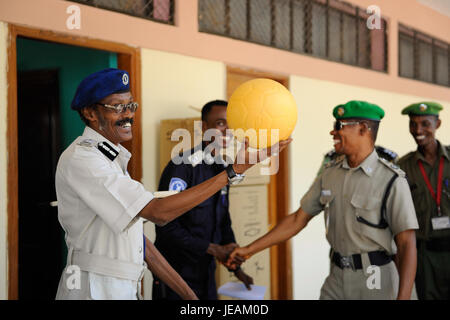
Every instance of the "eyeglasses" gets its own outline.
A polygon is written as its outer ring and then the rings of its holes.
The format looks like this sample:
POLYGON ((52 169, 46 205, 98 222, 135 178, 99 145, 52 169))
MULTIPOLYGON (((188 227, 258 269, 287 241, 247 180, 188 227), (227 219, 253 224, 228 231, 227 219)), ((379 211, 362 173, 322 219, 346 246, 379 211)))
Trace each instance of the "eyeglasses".
POLYGON ((346 122, 342 122, 338 120, 334 124, 334 129, 335 131, 339 131, 344 127, 342 126, 349 125, 354 125, 362 123, 357 121, 346 122))
POLYGON ((131 102, 133 103, 126 104, 122 104, 110 105, 106 104, 98 103, 97 104, 102 106, 106 108, 114 110, 117 113, 121 113, 126 112, 127 108, 128 109, 132 112, 135 112, 137 109, 139 105, 137 102, 131 102))

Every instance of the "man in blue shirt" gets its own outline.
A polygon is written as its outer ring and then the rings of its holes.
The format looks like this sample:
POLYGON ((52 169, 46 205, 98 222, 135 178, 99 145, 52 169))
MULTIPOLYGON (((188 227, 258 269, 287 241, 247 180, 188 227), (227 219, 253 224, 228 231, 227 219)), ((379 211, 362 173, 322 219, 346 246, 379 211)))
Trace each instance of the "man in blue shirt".
MULTIPOLYGON (((217 291, 215 279, 216 259, 223 263, 227 260, 229 253, 237 246, 231 224, 228 201, 228 194, 229 186, 225 186, 220 191, 185 214, 164 226, 156 228, 156 238, 155 245, 201 300, 217 300, 217 291)), ((217 160, 218 156, 204 151, 210 143, 214 143, 216 150, 226 147, 231 140, 231 136, 227 132, 226 110, 227 102, 220 100, 208 102, 202 109, 202 126, 203 132, 209 129, 216 130, 215 134, 211 142, 203 141, 202 145, 195 148, 181 155, 183 160, 181 164, 176 164, 171 160, 165 168, 160 179, 159 191, 175 190, 182 191, 204 182, 224 170, 224 164, 217 160)), ((164 299, 175 300, 180 298, 176 293, 155 277, 153 288, 153 299, 164 299)), ((254 280, 239 268, 232 271, 249 289, 254 280)))

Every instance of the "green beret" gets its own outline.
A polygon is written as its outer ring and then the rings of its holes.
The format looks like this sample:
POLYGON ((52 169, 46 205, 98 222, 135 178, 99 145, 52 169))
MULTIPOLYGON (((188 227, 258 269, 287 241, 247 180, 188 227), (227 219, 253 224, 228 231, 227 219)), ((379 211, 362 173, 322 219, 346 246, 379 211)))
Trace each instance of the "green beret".
POLYGON ((363 101, 350 101, 345 104, 342 104, 335 107, 333 111, 333 115, 337 120, 346 119, 365 119, 369 120, 380 121, 384 117, 385 113, 383 109, 376 105, 363 101))
POLYGON ((440 111, 443 109, 442 105, 438 103, 432 102, 422 102, 418 103, 412 104, 402 110, 402 114, 413 115, 434 115, 438 116, 440 111))

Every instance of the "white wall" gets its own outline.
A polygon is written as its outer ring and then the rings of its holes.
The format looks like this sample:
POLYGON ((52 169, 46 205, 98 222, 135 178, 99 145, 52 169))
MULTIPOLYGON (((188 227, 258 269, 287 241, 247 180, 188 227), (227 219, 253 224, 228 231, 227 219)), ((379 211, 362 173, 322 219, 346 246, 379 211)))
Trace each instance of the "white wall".
MULTIPOLYGON (((387 147, 402 155, 416 147, 408 132, 408 118, 399 114, 402 108, 413 102, 432 99, 425 97, 406 96, 359 87, 295 76, 290 76, 290 89, 296 99, 299 110, 299 121, 293 135, 294 141, 291 148, 291 210, 297 209, 301 198, 313 181, 321 163, 325 153, 332 149, 332 139, 329 133, 334 122, 331 112, 335 105, 354 99, 365 100, 379 104, 386 112, 380 128, 377 144, 387 147)), ((190 109, 190 105, 201 108, 204 103, 213 99, 224 99, 226 95, 226 64, 151 50, 143 49, 141 53, 142 58, 143 150, 143 183, 150 190, 156 190, 159 178, 159 124, 162 119, 193 117, 199 116, 200 112, 190 109)), ((329 246, 326 241, 322 214, 311 221, 307 228, 293 240, 293 265, 294 299, 317 299, 324 280, 328 273, 329 264, 328 255, 329 246)), ((448 110, 442 113, 443 124, 437 135, 444 143, 449 145, 450 119, 450 103, 441 101, 448 110)), ((151 298, 151 273, 146 276, 146 298, 151 298)), ((147 235, 154 240, 154 224, 147 223, 145 229, 147 235)))
POLYGON ((7 24, 0 21, 0 105, 0 300, 7 299, 8 290, 7 289, 7 246, 7 178, 6 176, 7 168, 6 133, 7 119, 6 109, 7 105, 7 78, 6 74, 7 66, 7 24))
MULTIPOLYGON (((401 109, 412 102, 433 99, 429 97, 408 96, 295 76, 290 76, 290 88, 297 102, 299 110, 299 121, 293 135, 294 141, 291 148, 291 211, 297 209, 301 198, 313 181, 325 153, 332 149, 332 140, 329 134, 334 120, 330 112, 334 106, 352 99, 366 100, 379 104, 387 113, 382 122, 377 143, 393 150, 402 155, 416 147, 408 132, 408 117, 400 115, 401 109)), ((142 69, 142 99, 143 181, 147 189, 156 190, 159 177, 159 124, 162 119, 197 117, 200 113, 188 107, 190 105, 200 108, 211 99, 226 99, 226 67, 223 63, 145 49, 141 50, 142 69)), ((299 235, 293 239, 293 261, 294 299, 315 299, 319 297, 320 288, 328 272, 328 246, 324 234, 323 219, 321 215, 311 221, 310 225, 299 235)), ((6 72, 0 72, 0 173, 0 243, 0 299, 7 299, 7 248, 6 175, 7 170, 6 147, 6 95, 7 91, 6 72)), ((440 101, 446 109, 441 114, 443 124, 438 133, 438 138, 445 144, 450 144, 450 102, 440 101)), ((7 24, 0 22, 0 70, 7 70, 7 24)), ((154 240, 154 225, 148 222, 145 227, 146 234, 154 240)), ((151 275, 146 277, 146 298, 151 298, 151 275)))
MULTIPOLYGON (((157 191, 159 179, 159 157, 160 121, 164 119, 199 117, 201 113, 188 106, 193 106, 200 109, 207 101, 226 98, 226 68, 223 63, 215 62, 152 50, 142 49, 141 53, 142 69, 142 126, 143 182, 146 188, 151 191, 157 191)), ((151 298, 151 274, 149 271, 145 277, 145 299, 151 298)), ((154 225, 150 222, 145 224, 145 233, 154 241, 154 225)))
MULTIPOLYGON (((401 156, 417 148, 409 133, 408 117, 401 115, 401 110, 411 103, 433 99, 429 97, 412 96, 402 95, 359 87, 295 76, 290 76, 290 89, 296 100, 299 110, 299 121, 293 135, 294 139, 291 150, 291 211, 296 210, 299 206, 300 201, 314 180, 323 158, 324 154, 333 148, 330 132, 334 121, 331 110, 337 105, 352 100, 365 100, 377 104, 385 110, 386 114, 380 126, 377 143, 396 152, 401 156)), ((328 258, 329 246, 325 238, 325 233, 323 215, 321 214, 312 220, 306 229, 294 238, 293 245, 293 257, 294 299, 317 299, 320 293, 320 289, 328 273, 329 265, 328 258)), ((445 109, 440 115, 443 123, 436 136, 445 144, 450 144, 450 102, 438 101, 444 105, 445 109)))

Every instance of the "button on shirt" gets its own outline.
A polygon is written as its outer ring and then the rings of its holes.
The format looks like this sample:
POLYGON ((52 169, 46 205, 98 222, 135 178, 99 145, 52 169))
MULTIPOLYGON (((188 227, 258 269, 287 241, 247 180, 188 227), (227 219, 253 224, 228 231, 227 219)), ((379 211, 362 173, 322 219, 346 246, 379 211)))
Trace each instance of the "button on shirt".
MULTIPOLYGON (((58 163, 56 174, 56 190, 58 202, 58 217, 61 225, 66 233, 65 237, 68 248, 72 248, 83 252, 133 263, 143 265, 142 243, 143 239, 143 227, 142 220, 137 215, 153 198, 152 193, 146 191, 141 183, 131 179, 127 171, 127 165, 131 155, 122 145, 117 146, 89 127, 86 127, 82 136, 77 138, 62 154, 58 163), (112 162, 97 147, 98 142, 106 142, 120 153, 112 162)), ((90 272, 86 272, 81 279, 87 279, 90 287, 90 298, 97 299, 136 299, 138 287, 137 281, 112 277, 90 272)), ((58 297, 64 299, 64 283, 61 279, 58 297)), ((79 299, 87 298, 82 296, 75 296, 79 299)))
POLYGON ((397 253, 393 237, 403 231, 410 229, 417 229, 418 225, 410 192, 406 179, 401 176, 396 179, 392 187, 387 203, 387 215, 386 219, 389 225, 385 230, 372 227, 358 221, 356 217, 360 216, 373 224, 379 224, 381 217, 382 199, 388 183, 395 173, 387 164, 381 162, 376 152, 374 150, 357 168, 350 168, 346 158, 331 165, 318 177, 301 201, 301 208, 310 215, 316 215, 324 209, 328 241, 334 250, 345 256, 353 254, 382 250, 392 254, 397 253))

